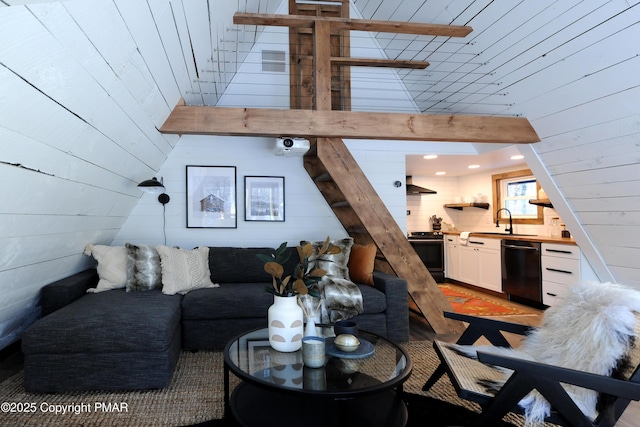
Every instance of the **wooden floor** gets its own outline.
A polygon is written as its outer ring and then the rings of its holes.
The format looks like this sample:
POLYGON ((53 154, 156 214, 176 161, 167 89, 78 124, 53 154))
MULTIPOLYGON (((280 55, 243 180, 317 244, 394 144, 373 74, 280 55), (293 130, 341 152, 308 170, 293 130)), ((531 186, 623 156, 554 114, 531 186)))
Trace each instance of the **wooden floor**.
MULTIPOLYGON (((436 336, 423 317, 418 313, 412 310, 410 313, 410 340, 432 340, 436 336)), ((616 427, 640 427, 640 402, 634 401, 628 407, 616 425, 616 427)), ((495 319, 534 326, 538 325, 542 318, 543 312, 526 307, 528 309, 538 313, 538 315, 526 315, 496 316, 495 319)), ((505 305, 511 305, 517 308, 523 308, 522 305, 496 297, 496 300, 505 305)), ((477 291, 472 290, 466 287, 462 288, 467 292, 475 293, 486 298, 493 298, 490 295, 477 291)), ((443 339, 449 341, 455 341, 455 337, 447 336, 437 336, 439 339, 443 339)), ((518 337, 511 337, 512 345, 517 346, 518 337)), ((455 288, 457 285, 448 284, 455 288)))

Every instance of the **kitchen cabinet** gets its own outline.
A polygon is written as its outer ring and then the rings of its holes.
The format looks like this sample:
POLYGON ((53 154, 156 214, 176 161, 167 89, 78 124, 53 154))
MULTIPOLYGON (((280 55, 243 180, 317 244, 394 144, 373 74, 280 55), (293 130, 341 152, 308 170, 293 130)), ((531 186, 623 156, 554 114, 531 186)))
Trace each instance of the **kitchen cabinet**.
POLYGON ((458 252, 459 240, 458 236, 450 235, 445 235, 445 256, 446 264, 445 269, 446 277, 455 280, 459 280, 459 259, 458 252))
POLYGON ((497 292, 502 292, 501 271, 500 239, 480 238, 471 236, 466 245, 460 243, 457 248, 458 250, 458 279, 456 280, 497 292))
POLYGON ((542 248, 541 264, 542 270, 542 283, 543 303, 549 306, 553 305, 563 294, 567 292, 570 286, 579 283, 581 276, 581 261, 582 257, 581 252, 578 246, 561 244, 543 243, 542 248))

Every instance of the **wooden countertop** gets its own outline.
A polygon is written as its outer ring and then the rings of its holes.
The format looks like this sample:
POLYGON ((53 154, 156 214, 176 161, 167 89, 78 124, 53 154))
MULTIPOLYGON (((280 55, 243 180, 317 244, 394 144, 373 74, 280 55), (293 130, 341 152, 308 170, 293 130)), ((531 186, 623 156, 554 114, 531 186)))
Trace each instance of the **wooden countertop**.
MULTIPOLYGON (((495 234, 479 232, 475 232, 471 231, 471 236, 486 238, 503 239, 527 241, 546 243, 568 244, 572 245, 576 245, 576 241, 571 238, 554 237, 533 235, 510 235, 506 233, 495 234)), ((460 235, 460 232, 456 231, 444 231, 443 235, 460 235)))

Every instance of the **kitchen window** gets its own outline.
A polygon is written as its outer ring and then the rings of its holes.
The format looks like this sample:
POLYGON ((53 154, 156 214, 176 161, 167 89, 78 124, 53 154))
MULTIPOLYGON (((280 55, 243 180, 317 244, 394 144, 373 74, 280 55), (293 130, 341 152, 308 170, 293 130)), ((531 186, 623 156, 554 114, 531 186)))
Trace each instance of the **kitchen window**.
MULTIPOLYGON (((523 170, 492 175, 493 189, 494 222, 498 219, 496 216, 498 210, 502 208, 508 209, 511 213, 512 219, 514 224, 543 224, 543 207, 528 203, 530 199, 536 199, 540 187, 536 179, 530 169, 523 170)), ((500 211, 500 219, 508 219, 510 215, 505 211, 500 211)))

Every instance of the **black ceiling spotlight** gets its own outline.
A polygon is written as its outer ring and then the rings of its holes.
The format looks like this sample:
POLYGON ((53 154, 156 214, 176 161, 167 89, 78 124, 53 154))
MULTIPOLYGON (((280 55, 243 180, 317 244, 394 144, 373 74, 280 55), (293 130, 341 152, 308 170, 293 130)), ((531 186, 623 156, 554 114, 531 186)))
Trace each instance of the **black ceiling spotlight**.
POLYGON ((137 185, 142 190, 147 193, 154 194, 159 194, 158 200, 162 205, 166 205, 170 201, 170 197, 164 192, 165 188, 163 184, 163 177, 159 182, 156 177, 151 178, 153 179, 146 180, 137 185))

